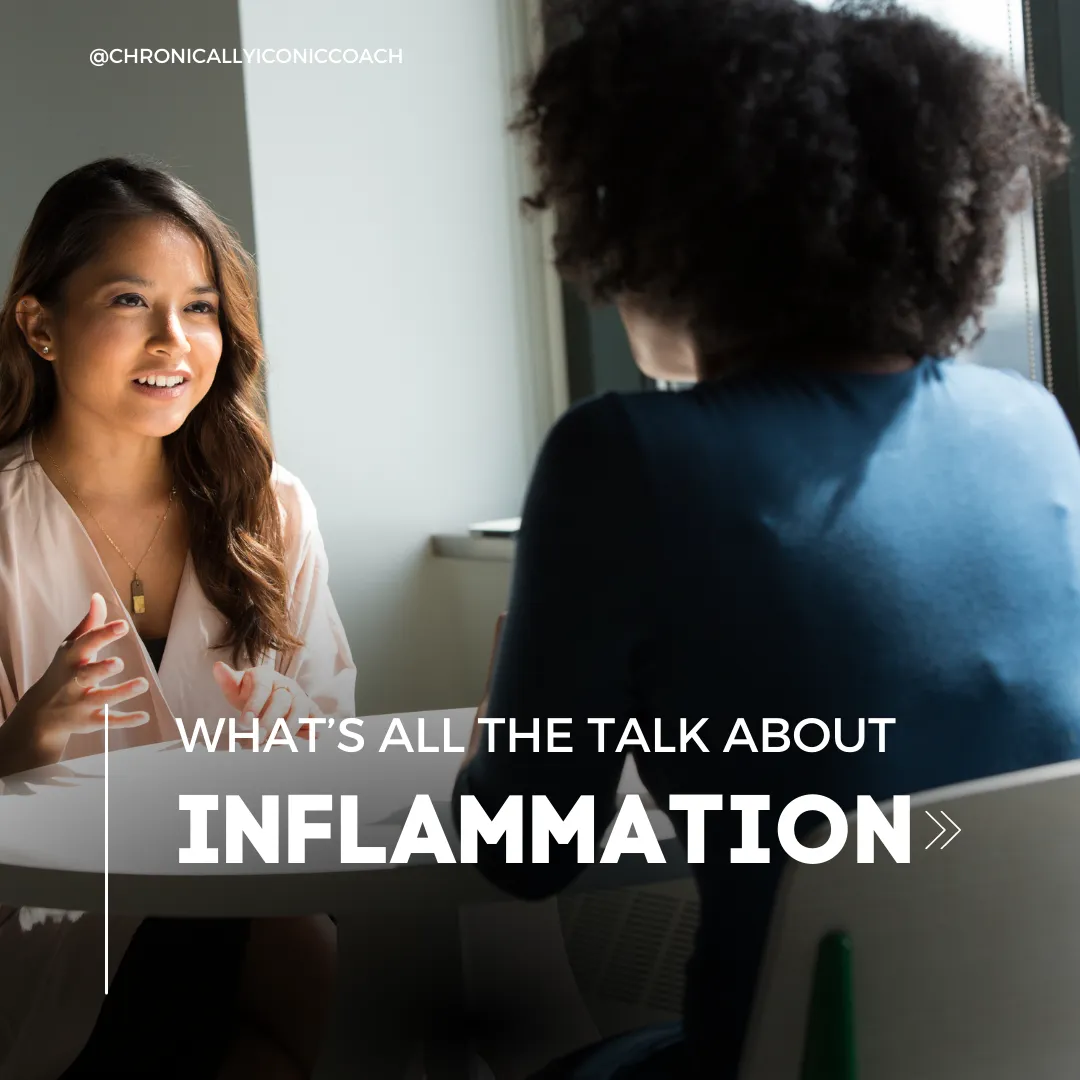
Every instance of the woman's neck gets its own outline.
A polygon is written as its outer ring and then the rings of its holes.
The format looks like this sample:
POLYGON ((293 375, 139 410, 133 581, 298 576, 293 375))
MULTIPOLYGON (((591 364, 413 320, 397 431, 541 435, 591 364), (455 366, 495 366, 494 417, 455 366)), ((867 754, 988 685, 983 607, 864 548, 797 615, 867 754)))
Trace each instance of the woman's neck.
POLYGON ((770 351, 762 347, 754 348, 749 346, 744 350, 734 350, 714 355, 710 362, 700 364, 701 378, 721 377, 745 370, 810 371, 880 375, 896 374, 913 368, 918 362, 909 355, 900 354, 812 351, 792 349, 777 349, 770 351))
POLYGON ((915 366, 916 361, 909 356, 894 354, 882 354, 880 355, 860 355, 824 360, 815 365, 826 370, 847 371, 871 374, 891 374, 907 370, 915 366))
POLYGON ((160 438, 119 431, 94 424, 75 422, 59 413, 33 434, 34 456, 47 472, 58 472, 79 498, 87 501, 156 500, 172 488, 171 473, 160 438))

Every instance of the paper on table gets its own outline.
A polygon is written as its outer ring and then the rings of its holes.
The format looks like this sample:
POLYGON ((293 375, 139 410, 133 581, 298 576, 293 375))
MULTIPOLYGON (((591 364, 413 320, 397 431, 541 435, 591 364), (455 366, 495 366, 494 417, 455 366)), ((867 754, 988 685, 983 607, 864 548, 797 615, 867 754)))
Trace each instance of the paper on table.
POLYGON ((484 536, 514 536, 520 529, 521 517, 498 519, 473 524, 469 526, 469 534, 484 536))

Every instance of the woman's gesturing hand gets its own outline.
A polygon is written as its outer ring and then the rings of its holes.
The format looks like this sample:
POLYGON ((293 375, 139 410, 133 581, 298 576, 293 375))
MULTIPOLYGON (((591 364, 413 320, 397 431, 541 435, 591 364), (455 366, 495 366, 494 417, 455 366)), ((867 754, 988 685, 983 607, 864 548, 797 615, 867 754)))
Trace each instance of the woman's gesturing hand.
POLYGON ((102 595, 93 593, 87 614, 59 647, 48 669, 21 697, 9 717, 0 727, 0 776, 59 761, 71 735, 97 731, 105 726, 105 707, 109 706, 108 722, 111 729, 129 728, 148 723, 149 715, 146 711, 116 712, 112 707, 148 691, 148 681, 142 676, 111 686, 101 686, 103 681, 124 671, 124 663, 118 656, 98 661, 98 652, 127 633, 130 625, 124 620, 105 623, 106 605, 102 595))
POLYGON ((246 730, 258 723, 258 741, 260 745, 268 739, 280 718, 285 721, 290 733, 308 738, 312 729, 310 725, 300 725, 300 720, 320 716, 319 708, 295 681, 265 665, 238 671, 223 662, 214 664, 213 673, 229 704, 236 712, 240 727, 246 730))

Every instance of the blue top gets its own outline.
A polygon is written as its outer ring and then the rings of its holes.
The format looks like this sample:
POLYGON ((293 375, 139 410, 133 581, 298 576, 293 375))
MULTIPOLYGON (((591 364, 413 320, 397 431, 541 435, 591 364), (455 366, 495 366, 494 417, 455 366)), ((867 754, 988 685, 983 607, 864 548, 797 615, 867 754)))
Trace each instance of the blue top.
MULTIPOLYGON (((726 811, 707 815, 705 863, 694 867, 702 901, 702 923, 689 973, 685 1017, 689 1047, 715 1078, 734 1074, 783 854, 776 841, 775 817, 792 798, 813 792, 853 808, 860 793, 879 799, 1080 756, 1080 457, 1072 431, 1052 395, 1018 376, 950 361, 926 360, 905 372, 887 375, 816 371, 745 375, 680 393, 607 394, 575 406, 554 425, 540 454, 524 509, 508 614, 494 672, 488 715, 496 717, 574 717, 570 755, 483 748, 458 783, 492 811, 510 794, 544 793, 564 814, 581 794, 597 796, 597 833, 614 812, 613 797, 624 762, 613 752, 599 753, 589 717, 642 717, 650 739, 655 716, 663 718, 664 742, 676 742, 680 717, 711 718, 701 733, 711 753, 635 753, 641 776, 662 808, 674 792, 771 795, 773 810, 761 817, 761 844, 774 850, 769 865, 731 865, 729 850, 741 844, 741 815, 726 811), (860 753, 720 751, 739 716, 758 738, 763 717, 844 719, 844 740, 852 743, 859 717, 896 717, 880 754, 875 727, 860 753)), ((549 865, 502 865, 502 848, 480 846, 483 872, 511 892, 535 898, 556 892, 579 872, 574 849, 552 845, 549 865)), ((685 818, 672 815, 684 840, 685 818)))

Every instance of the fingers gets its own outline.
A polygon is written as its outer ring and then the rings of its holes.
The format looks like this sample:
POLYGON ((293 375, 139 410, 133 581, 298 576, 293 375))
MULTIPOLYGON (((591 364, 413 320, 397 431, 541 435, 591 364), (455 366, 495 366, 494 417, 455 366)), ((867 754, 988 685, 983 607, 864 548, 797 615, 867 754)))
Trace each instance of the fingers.
POLYGON ((82 696, 85 701, 98 708, 106 704, 111 705, 119 703, 147 692, 149 688, 148 680, 142 676, 116 685, 107 687, 100 687, 84 691, 82 696))
POLYGON ((68 647, 68 659, 74 666, 81 667, 95 660, 98 651, 127 634, 130 625, 124 620, 116 620, 98 628, 88 630, 70 643, 68 647))
POLYGON ((124 669, 124 661, 119 657, 112 657, 102 661, 82 665, 77 668, 74 678, 76 685, 81 689, 90 689, 97 686, 103 680, 113 675, 118 674, 124 669))
POLYGON ((296 685, 269 666, 261 665, 242 672, 233 669, 222 661, 214 665, 214 676, 230 703, 243 711, 239 718, 240 728, 256 730, 259 746, 267 740, 280 720, 284 721, 291 734, 305 736, 298 723, 314 706, 296 685))
POLYGON ((270 699, 260 718, 261 725, 268 738, 280 720, 283 721, 290 734, 303 739, 318 738, 319 732, 318 726, 301 724, 302 720, 317 715, 318 707, 294 684, 290 681, 285 684, 277 681, 270 699))
POLYGON ((269 736, 269 731, 260 724, 260 715, 267 709, 274 690, 274 670, 261 666, 238 672, 227 664, 220 661, 213 666, 214 677, 230 705, 240 711, 239 722, 241 728, 254 730, 259 745, 269 736))
MULTIPOLYGON (((273 691, 265 708, 258 718, 258 722, 264 735, 264 741, 270 737, 279 720, 285 720, 288 728, 288 719, 294 707, 294 696, 288 688, 277 686, 273 691)), ((295 726, 288 729, 294 732, 295 726)))
POLYGON ((243 722, 253 724, 263 715, 267 708, 274 690, 274 672, 271 668, 262 667, 247 670, 242 686, 245 692, 245 700, 243 704, 245 711, 243 722))
MULTIPOLYGON (((279 703, 273 699, 267 709, 265 722, 272 728, 279 718, 284 722, 289 732, 294 735, 299 735, 300 731, 298 722, 300 718, 300 701, 295 693, 288 689, 288 700, 283 711, 278 707, 279 703)), ((275 693, 275 699, 282 688, 278 687, 275 693)))
POLYGON ((98 628, 103 625, 106 612, 106 605, 104 599, 100 593, 96 592, 92 594, 88 611, 64 641, 69 643, 89 630, 98 628))
MULTIPOLYGON (((141 726, 149 722, 149 713, 145 711, 117 712, 110 709, 108 717, 108 725, 110 729, 126 729, 141 726)), ((70 729, 73 734, 87 734, 104 729, 105 723, 105 711, 103 707, 91 710, 84 722, 74 726, 70 729)))
POLYGON ((245 703, 242 692, 242 685, 246 673, 234 669, 227 664, 220 661, 213 666, 213 675, 229 704, 236 709, 242 709, 245 703))
POLYGON ((318 739, 320 735, 320 725, 305 723, 310 718, 325 719, 325 710, 305 693, 297 687, 291 687, 293 699, 291 709, 286 719, 290 731, 299 738, 306 739, 318 739))
POLYGON ((259 720, 272 727, 280 719, 287 719, 292 710, 294 701, 293 694, 289 689, 280 686, 275 688, 265 708, 260 714, 259 720))
POLYGON ((308 740, 313 739, 318 739, 320 735, 319 726, 300 722, 312 716, 315 710, 300 710, 299 703, 295 702, 289 719, 290 729, 299 738, 308 740))
POLYGON ((149 722, 149 713, 145 711, 123 712, 109 711, 109 727, 123 729, 140 726, 149 722))

